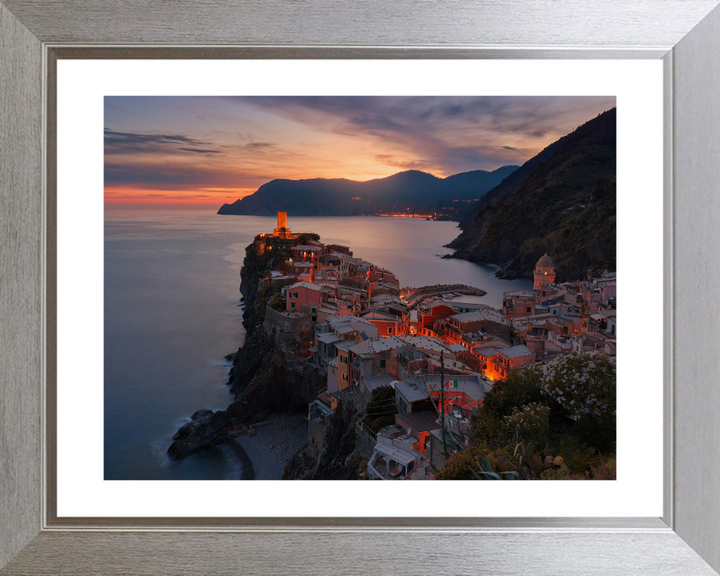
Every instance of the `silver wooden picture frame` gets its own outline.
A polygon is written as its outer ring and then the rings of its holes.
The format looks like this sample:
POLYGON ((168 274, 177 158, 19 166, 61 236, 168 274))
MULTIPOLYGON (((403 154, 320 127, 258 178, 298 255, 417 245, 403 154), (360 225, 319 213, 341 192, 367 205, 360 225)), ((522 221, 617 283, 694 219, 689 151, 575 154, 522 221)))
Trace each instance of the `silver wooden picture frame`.
POLYGON ((717 457, 720 434, 717 336, 719 309, 713 297, 720 278, 720 267, 715 264, 720 228, 716 223, 720 161, 720 0, 614 0, 610 2, 494 0, 442 3, 409 0, 356 2, 220 0, 202 2, 147 0, 0 1, 0 574, 412 574, 711 574, 720 570, 720 461, 717 457), (55 181, 55 71, 59 58, 638 58, 663 60, 665 73, 664 269, 647 281, 664 289, 665 460, 664 511, 662 518, 365 519, 353 518, 179 519, 57 518, 55 495, 54 285, 55 181))

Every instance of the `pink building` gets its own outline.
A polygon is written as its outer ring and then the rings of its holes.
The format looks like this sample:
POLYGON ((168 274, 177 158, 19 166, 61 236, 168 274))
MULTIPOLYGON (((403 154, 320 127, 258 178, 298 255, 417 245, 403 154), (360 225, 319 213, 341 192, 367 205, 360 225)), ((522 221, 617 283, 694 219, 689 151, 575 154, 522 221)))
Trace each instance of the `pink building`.
POLYGON ((535 297, 533 292, 527 291, 517 291, 515 292, 505 292, 503 299, 503 312, 506 319, 510 319, 531 316, 534 314, 535 297))
POLYGON ((323 291, 321 287, 306 281, 302 281, 285 288, 286 300, 286 311, 291 312, 316 312, 322 302, 323 291))
POLYGON ((486 374, 491 380, 495 381, 504 379, 512 371, 534 363, 536 358, 535 353, 523 345, 498 349, 498 353, 489 360, 486 374))

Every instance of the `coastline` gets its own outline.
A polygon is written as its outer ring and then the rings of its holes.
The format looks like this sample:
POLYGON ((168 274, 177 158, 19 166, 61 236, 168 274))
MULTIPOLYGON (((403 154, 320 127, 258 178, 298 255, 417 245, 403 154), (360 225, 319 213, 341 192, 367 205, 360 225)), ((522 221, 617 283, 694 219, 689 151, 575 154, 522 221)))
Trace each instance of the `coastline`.
POLYGON ((228 438, 224 443, 230 447, 242 465, 242 471, 239 480, 255 480, 255 473, 253 463, 247 453, 241 445, 232 438, 228 438))

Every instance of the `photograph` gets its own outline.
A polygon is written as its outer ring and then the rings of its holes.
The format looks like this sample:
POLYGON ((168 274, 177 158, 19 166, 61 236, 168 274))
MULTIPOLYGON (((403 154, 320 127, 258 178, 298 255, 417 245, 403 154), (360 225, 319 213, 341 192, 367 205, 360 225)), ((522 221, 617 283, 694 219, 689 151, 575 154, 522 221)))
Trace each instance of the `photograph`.
POLYGON ((609 96, 104 96, 104 397, 104 480, 616 480, 617 242, 617 97, 609 96))

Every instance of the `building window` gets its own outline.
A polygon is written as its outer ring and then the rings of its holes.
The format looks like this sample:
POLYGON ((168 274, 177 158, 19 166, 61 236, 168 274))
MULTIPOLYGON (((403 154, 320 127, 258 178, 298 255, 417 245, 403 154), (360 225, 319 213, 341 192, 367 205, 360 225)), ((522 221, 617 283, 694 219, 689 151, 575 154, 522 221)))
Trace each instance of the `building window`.
POLYGON ((295 299, 298 298, 298 293, 296 292, 290 292, 290 298, 291 298, 295 299))
POLYGON ((295 303, 291 303, 290 305, 291 309, 292 309, 296 308, 296 304, 295 303))
POLYGON ((386 360, 382 359, 384 360, 380 360, 380 366, 381 368, 385 368, 386 366, 386 360))
POLYGON ((527 307, 526 310, 527 313, 530 313, 531 312, 531 308, 529 307, 527 307))
POLYGON ((346 373, 343 373, 342 376, 342 380, 347 381, 348 379, 348 377, 346 373))
POLYGON ((340 355, 340 362, 344 364, 346 364, 348 363, 347 356, 340 355))
POLYGON ((388 334, 392 334, 393 333, 393 329, 394 328, 390 327, 388 329, 388 334))

